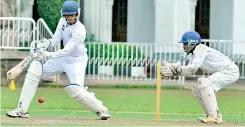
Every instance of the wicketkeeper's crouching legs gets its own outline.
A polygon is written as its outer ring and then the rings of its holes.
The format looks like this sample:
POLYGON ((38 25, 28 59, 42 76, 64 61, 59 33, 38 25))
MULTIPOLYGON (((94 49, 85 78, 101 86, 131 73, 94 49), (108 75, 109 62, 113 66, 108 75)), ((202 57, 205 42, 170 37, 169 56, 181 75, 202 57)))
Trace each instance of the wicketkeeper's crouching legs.
POLYGON ((108 114, 108 108, 103 105, 102 101, 101 101, 96 98, 94 93, 90 92, 89 92, 82 86, 77 85, 79 84, 70 84, 65 87, 65 91, 73 98, 89 109, 91 111, 95 113, 99 116, 101 120, 108 120, 106 119, 110 118, 110 114, 108 114))
POLYGON ((193 85, 192 89, 192 93, 193 95, 198 101, 204 111, 207 116, 208 112, 209 111, 207 111, 205 103, 202 97, 202 95, 198 89, 197 89, 196 85, 197 84, 193 85))
POLYGON ((202 77, 203 78, 198 78, 198 82, 197 83, 193 88, 193 94, 197 99, 199 102, 201 106, 204 110, 206 114, 206 117, 198 119, 202 122, 205 123, 222 123, 222 117, 220 113, 219 112, 218 106, 217 102, 214 88, 211 84, 208 78, 202 77))
POLYGON ((42 73, 42 68, 43 70, 42 64, 40 61, 36 61, 34 60, 30 65, 29 69, 28 69, 24 83, 19 100, 18 107, 12 111, 7 112, 6 115, 10 117, 15 117, 28 118, 29 116, 28 112, 27 111, 30 105, 33 98, 34 97, 37 90, 42 73))

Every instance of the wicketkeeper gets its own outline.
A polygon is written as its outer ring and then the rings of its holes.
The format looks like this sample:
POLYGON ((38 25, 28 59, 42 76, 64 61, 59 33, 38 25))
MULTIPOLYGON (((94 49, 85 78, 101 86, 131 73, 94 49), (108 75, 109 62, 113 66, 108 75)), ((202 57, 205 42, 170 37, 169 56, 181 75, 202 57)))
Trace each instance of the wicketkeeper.
POLYGON ((229 84, 233 83, 237 81, 239 77, 239 70, 236 64, 222 53, 201 43, 201 37, 197 32, 193 31, 189 31, 184 33, 180 42, 182 43, 185 51, 190 57, 189 62, 187 66, 182 66, 178 63, 170 63, 164 62, 161 67, 161 75, 167 77, 171 77, 175 75, 182 75, 184 76, 191 75, 196 72, 199 68, 211 76, 206 77, 202 77, 197 79, 197 83, 193 85, 192 92, 193 94, 199 102, 201 106, 204 110, 206 115, 202 118, 198 118, 199 121, 205 123, 223 123, 222 116, 218 107, 216 97, 216 93, 222 88, 229 84))

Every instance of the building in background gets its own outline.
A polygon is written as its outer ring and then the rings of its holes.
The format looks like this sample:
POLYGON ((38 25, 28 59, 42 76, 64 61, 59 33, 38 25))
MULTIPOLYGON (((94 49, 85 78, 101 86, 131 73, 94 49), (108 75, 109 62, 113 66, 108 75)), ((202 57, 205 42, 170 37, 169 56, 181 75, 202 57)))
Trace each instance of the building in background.
POLYGON ((15 0, 1 0, 0 5, 0 17, 15 17, 16 15, 16 6, 15 2, 16 4, 15 0))
POLYGON ((234 40, 245 40, 244 32, 245 34, 245 16, 241 16, 245 10, 244 6, 245 2, 244 0, 99 0, 84 0, 84 23, 89 31, 95 34, 96 39, 102 41, 111 42, 109 41, 124 42, 166 43, 164 42, 172 43, 176 43, 184 32, 188 30, 195 30, 199 32, 203 38, 234 40))
POLYGON ((32 18, 33 16, 33 12, 34 0, 1 0, 0 5, 0 17, 28 17, 32 18))
MULTIPOLYGON (((202 38, 209 39, 236 40, 245 40, 245 16, 242 16, 245 11, 244 5, 245 1, 243 0, 77 0, 81 8, 81 16, 80 20, 84 23, 87 29, 88 33, 94 34, 97 41, 112 42, 145 43, 176 43, 184 32, 188 30, 195 30, 201 34, 202 38)), ((3 16, 32 17, 36 20, 39 16, 37 14, 37 0, 1 0, 1 16, 3 16)), ((60 8, 59 6, 54 8, 60 8)))

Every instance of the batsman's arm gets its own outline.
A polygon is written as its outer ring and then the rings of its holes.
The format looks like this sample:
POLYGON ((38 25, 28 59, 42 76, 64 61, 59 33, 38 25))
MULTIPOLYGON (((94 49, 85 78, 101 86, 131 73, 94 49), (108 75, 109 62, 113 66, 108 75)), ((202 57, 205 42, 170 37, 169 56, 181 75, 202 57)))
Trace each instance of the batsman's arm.
POLYGON ((59 22, 53 37, 51 38, 53 39, 49 39, 51 43, 52 48, 53 47, 57 44, 61 42, 62 34, 61 35, 63 25, 62 24, 62 23, 64 19, 60 18, 59 22))
POLYGON ((68 54, 73 51, 74 48, 79 44, 83 42, 84 42, 84 41, 86 37, 86 33, 84 28, 84 30, 76 29, 78 30, 74 30, 72 34, 73 34, 72 37, 65 46, 64 48, 55 52, 52 52, 51 54, 51 58, 61 57, 68 54))

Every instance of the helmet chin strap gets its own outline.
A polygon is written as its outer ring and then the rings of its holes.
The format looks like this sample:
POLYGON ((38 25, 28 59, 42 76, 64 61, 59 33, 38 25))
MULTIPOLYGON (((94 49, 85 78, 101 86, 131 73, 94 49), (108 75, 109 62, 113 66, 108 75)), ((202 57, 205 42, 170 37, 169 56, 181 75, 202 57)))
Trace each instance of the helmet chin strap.
MULTIPOLYGON (((187 56, 188 54, 193 52, 195 48, 198 44, 197 43, 191 47, 188 51, 186 49, 187 56)), ((188 47, 189 49, 189 44, 188 47)), ((190 43, 190 45, 191 45, 191 44, 190 43)))

